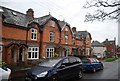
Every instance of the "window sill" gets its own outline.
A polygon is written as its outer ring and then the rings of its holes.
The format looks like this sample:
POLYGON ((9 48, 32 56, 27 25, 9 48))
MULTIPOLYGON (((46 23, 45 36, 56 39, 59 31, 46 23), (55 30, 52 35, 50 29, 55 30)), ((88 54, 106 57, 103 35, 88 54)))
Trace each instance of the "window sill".
POLYGON ((36 60, 40 58, 38 58, 27 58, 27 60, 36 60))

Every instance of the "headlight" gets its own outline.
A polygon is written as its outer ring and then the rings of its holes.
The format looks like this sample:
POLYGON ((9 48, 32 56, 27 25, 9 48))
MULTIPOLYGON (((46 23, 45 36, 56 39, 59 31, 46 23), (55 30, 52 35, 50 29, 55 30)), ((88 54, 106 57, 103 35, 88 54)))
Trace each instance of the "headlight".
POLYGON ((46 76, 48 72, 46 71, 44 72, 43 72, 37 75, 37 77, 45 77, 46 76))

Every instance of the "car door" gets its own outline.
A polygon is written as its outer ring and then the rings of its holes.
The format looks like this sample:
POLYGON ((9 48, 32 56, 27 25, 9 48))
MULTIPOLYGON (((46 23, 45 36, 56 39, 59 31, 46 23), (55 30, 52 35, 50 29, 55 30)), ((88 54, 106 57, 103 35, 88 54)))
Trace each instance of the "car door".
POLYGON ((100 69, 102 65, 99 60, 95 59, 97 64, 97 69, 100 69))
POLYGON ((77 57, 71 57, 70 59, 69 57, 70 63, 70 73, 69 77, 75 77, 80 70, 81 66, 79 62, 78 64, 77 57))
POLYGON ((56 67, 57 69, 57 73, 58 77, 62 79, 66 79, 69 78, 70 72, 70 66, 68 58, 65 58, 64 60, 59 63, 56 67))
POLYGON ((99 65, 100 66, 97 60, 98 59, 92 58, 93 62, 94 60, 94 65, 96 69, 99 69, 99 65))

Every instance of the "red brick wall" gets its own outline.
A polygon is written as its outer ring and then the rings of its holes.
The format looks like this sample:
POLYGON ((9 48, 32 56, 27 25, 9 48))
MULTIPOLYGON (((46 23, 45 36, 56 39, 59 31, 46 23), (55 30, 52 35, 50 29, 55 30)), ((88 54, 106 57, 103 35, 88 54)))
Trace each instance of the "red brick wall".
POLYGON ((6 38, 15 39, 26 40, 26 31, 25 30, 17 29, 17 26, 16 28, 4 26, 3 27, 2 29, 3 33, 2 37, 6 38))
POLYGON ((59 43, 60 32, 58 27, 56 23, 55 22, 55 27, 51 27, 50 24, 50 20, 43 28, 43 36, 42 41, 45 42, 50 42, 50 32, 54 32, 55 38, 54 39, 54 43, 59 43))

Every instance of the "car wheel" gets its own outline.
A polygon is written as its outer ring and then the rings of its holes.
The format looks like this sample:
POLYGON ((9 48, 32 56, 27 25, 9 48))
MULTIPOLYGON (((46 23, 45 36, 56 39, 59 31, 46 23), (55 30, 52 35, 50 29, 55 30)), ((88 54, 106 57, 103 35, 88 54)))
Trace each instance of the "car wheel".
POLYGON ((83 74, 81 70, 80 70, 78 74, 78 78, 81 79, 83 76, 83 74))
POLYGON ((97 72, 96 71, 96 68, 93 68, 93 73, 97 72))
POLYGON ((58 81, 58 78, 56 76, 52 76, 51 80, 49 81, 58 81))

